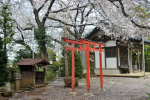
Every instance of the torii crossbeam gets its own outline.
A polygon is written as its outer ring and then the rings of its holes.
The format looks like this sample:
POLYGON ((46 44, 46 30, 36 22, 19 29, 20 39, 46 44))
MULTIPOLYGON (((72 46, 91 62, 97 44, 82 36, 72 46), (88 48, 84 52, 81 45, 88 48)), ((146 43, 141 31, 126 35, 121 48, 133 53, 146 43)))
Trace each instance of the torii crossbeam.
POLYGON ((79 51, 86 51, 86 72, 87 88, 87 92, 89 92, 90 83, 89 68, 89 52, 95 51, 99 51, 100 53, 99 52, 100 60, 100 85, 103 90, 103 81, 102 66, 102 52, 104 52, 104 51, 101 47, 106 45, 104 44, 98 43, 96 42, 83 39, 80 39, 80 42, 79 40, 75 40, 64 38, 62 38, 64 41, 65 42, 71 43, 72 45, 72 47, 65 47, 65 50, 71 50, 72 52, 72 92, 74 92, 75 80, 75 69, 74 64, 75 66, 74 61, 74 50, 79 51), (79 44, 80 46, 79 48, 75 48, 74 45, 75 44, 79 44), (99 48, 95 48, 96 45, 100 47, 99 48), (90 46, 93 46, 93 48, 90 48, 90 46), (84 45, 85 47, 82 46, 84 45))

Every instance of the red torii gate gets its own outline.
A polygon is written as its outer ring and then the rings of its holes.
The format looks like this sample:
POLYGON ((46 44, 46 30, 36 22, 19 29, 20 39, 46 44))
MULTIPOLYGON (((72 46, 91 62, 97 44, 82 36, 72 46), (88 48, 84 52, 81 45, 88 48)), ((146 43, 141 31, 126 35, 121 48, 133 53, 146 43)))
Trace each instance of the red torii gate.
POLYGON ((102 90, 103 88, 103 82, 102 67, 102 52, 104 52, 104 51, 101 47, 101 46, 105 46, 105 44, 103 44, 87 40, 83 39, 80 39, 80 41, 76 40, 69 39, 65 38, 61 38, 65 41, 63 42, 68 42, 72 44, 72 47, 65 47, 65 50, 71 50, 72 52, 72 92, 74 92, 75 78, 75 74, 74 59, 74 50, 79 51, 77 50, 82 51, 86 51, 86 72, 87 88, 87 92, 89 92, 90 83, 89 68, 89 52, 95 51, 99 51, 100 53, 99 52, 100 62, 100 84, 102 90), (74 44, 79 44, 80 46, 80 48, 76 48, 75 49, 74 44), (99 47, 97 50, 95 47, 95 45, 98 45, 99 47), (83 45, 86 45, 86 47, 81 46, 83 45), (88 47, 90 46, 93 46, 93 48, 88 47))

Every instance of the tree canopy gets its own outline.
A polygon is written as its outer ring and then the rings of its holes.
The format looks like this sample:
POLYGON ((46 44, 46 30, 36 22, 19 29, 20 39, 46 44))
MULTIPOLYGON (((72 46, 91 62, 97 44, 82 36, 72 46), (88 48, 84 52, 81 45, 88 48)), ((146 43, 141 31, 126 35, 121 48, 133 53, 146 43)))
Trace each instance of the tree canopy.
MULTIPOLYGON (((92 0, 1 0, 0 5, 8 5, 8 8, 11 14, 11 18, 12 18, 14 22, 14 26, 15 34, 13 37, 13 41, 18 44, 25 45, 28 49, 28 50, 32 51, 31 47, 30 46, 31 38, 30 40, 32 27, 37 28, 43 27, 42 38, 43 36, 44 41, 47 41, 52 40, 57 42, 62 45, 64 44, 61 40, 57 35, 58 33, 62 35, 61 33, 65 32, 65 37, 67 37, 77 39, 81 38, 82 35, 88 31, 89 31, 89 27, 91 27, 95 26, 99 27, 108 35, 112 35, 116 38, 121 35, 125 37, 122 38, 127 40, 128 36, 134 37, 132 36, 142 36, 142 34, 145 38, 150 37, 148 33, 150 28, 149 19, 149 8, 150 2, 147 0, 92 0), (51 36, 47 38, 44 37, 47 36, 51 36)), ((46 48, 47 48, 45 42, 41 41, 38 40, 38 44, 42 47, 41 49, 41 53, 42 57, 46 57, 47 58, 48 56, 46 48)))

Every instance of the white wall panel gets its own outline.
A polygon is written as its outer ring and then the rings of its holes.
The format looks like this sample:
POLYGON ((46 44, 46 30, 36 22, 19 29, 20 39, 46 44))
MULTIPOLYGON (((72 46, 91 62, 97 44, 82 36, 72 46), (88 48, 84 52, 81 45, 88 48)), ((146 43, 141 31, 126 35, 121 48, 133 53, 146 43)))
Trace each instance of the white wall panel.
POLYGON ((116 57, 112 58, 106 58, 106 68, 117 68, 117 61, 116 57))
POLYGON ((111 41, 113 40, 106 42, 106 47, 115 46, 116 46, 116 41, 111 41))
MULTIPOLYGON (((95 51, 95 68, 100 68, 100 62, 99 55, 99 51, 95 51)), ((105 54, 106 53, 102 52, 102 68, 105 68, 105 54)))

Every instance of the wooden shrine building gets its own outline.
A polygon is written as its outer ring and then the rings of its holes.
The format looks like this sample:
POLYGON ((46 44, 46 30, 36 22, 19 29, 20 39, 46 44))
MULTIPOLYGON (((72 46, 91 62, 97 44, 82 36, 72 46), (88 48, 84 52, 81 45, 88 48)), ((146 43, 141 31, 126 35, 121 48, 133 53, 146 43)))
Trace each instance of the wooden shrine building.
POLYGON ((14 64, 14 65, 18 65, 19 67, 19 71, 22 76, 21 78, 21 82, 20 83, 22 87, 37 87, 46 85, 46 65, 50 65, 49 64, 46 60, 45 58, 38 58, 34 59, 23 59, 19 62, 14 64))
MULTIPOLYGON (((85 39, 91 40, 96 42, 105 44, 104 48, 103 46, 104 52, 102 52, 102 58, 103 70, 103 74, 117 74, 128 73, 133 74, 135 70, 142 71, 144 71, 144 68, 142 62, 143 61, 142 58, 143 54, 142 47, 142 37, 128 37, 128 39, 123 39, 122 36, 117 37, 117 39, 112 36, 114 35, 110 36, 106 35, 103 30, 99 29, 101 28, 96 27, 85 39), (135 61, 132 61, 133 57, 135 57, 134 60, 135 61)), ((95 68, 94 72, 98 75, 99 75, 99 57, 97 56, 99 52, 97 51, 95 51, 95 68)), ((144 45, 150 45, 150 41, 146 40, 144 40, 144 45)))

